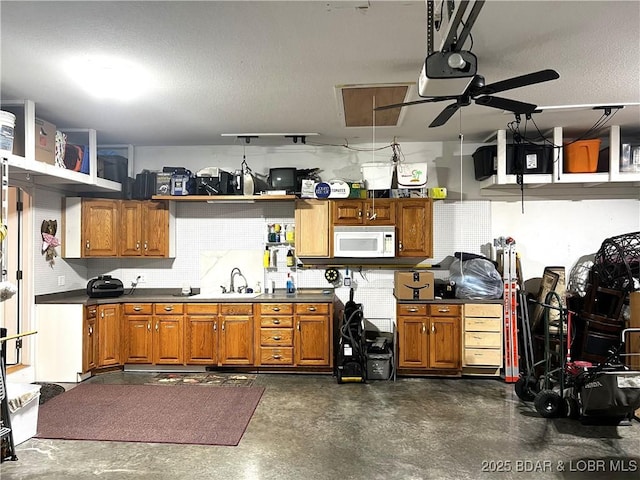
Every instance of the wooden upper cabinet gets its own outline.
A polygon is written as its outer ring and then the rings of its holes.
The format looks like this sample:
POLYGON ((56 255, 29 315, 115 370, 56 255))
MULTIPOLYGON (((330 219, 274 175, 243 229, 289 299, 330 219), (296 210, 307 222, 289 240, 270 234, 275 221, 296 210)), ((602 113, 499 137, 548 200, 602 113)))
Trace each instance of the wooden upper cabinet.
POLYGON ((433 233, 432 229, 433 207, 432 199, 404 199, 397 203, 397 251, 396 256, 401 257, 432 257, 433 253, 433 233))
POLYGON ((118 252, 117 233, 118 221, 118 204, 112 200, 97 200, 85 200, 82 204, 82 218, 81 222, 82 228, 81 242, 82 246, 82 257, 117 256, 118 252))
POLYGON ((333 225, 395 225, 396 217, 396 213, 395 202, 390 199, 369 199, 365 200, 336 200, 332 202, 333 206, 333 225))
POLYGON ((329 257, 331 241, 330 208, 330 202, 325 200, 319 200, 310 199, 306 200, 298 200, 295 204, 295 242, 296 256, 301 257, 329 257))
POLYGON ((125 256, 138 256, 142 254, 142 204, 137 201, 123 201, 120 206, 120 255, 125 256))
POLYGON ((169 256, 169 212, 167 202, 131 201, 123 201, 120 206, 120 225, 121 231, 120 256, 142 256, 165 257, 169 256))

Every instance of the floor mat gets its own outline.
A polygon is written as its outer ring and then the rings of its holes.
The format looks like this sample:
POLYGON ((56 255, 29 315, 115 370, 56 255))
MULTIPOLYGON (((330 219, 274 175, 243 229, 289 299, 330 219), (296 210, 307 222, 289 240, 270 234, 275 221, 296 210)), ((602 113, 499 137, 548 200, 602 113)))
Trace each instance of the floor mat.
POLYGON ((41 386, 40 392, 39 405, 43 404, 52 398, 60 394, 65 392, 65 388, 60 385, 55 384, 51 383, 41 382, 33 382, 33 384, 41 386))
POLYGON ((256 378, 256 374, 220 373, 162 373, 153 377, 147 384, 154 385, 197 385, 220 386, 252 386, 256 378))

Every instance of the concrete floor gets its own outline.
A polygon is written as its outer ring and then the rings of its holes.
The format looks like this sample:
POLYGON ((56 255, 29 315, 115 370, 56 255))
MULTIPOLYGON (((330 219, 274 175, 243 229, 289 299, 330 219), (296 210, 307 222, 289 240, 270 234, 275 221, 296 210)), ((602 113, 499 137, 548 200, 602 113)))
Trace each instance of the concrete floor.
MULTIPOLYGON (((448 379, 402 378, 397 381, 338 385, 332 376, 259 374, 256 383, 267 388, 238 447, 228 447, 30 439, 17 447, 18 462, 8 461, 0 465, 0 479, 83 480, 94 478, 114 480, 241 479, 323 479, 404 479, 561 478, 640 478, 640 423, 634 420, 630 426, 587 426, 576 420, 562 419, 547 420, 540 417, 532 405, 521 402, 513 392, 513 386, 494 379, 448 379), (611 473, 615 469, 627 471, 611 473)), ((113 372, 95 377, 87 381, 110 383, 145 383, 149 374, 113 372)))

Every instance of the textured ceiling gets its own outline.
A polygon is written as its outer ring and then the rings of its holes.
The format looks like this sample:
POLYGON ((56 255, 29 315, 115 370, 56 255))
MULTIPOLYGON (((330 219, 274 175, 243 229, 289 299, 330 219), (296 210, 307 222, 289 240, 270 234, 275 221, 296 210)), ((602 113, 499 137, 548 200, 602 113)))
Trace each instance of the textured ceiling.
MULTIPOLYGON (((314 141, 371 142, 372 127, 344 127, 337 86, 416 82, 426 54, 426 10, 424 1, 397 1, 391 2, 341 1, 107 2, 1 2, 1 92, 3 100, 28 99, 35 101, 37 114, 59 126, 97 128, 99 143, 124 143, 138 145, 205 145, 237 142, 234 137, 221 137, 222 133, 317 132, 314 141), (121 57, 145 69, 149 76, 142 95, 135 99, 100 100, 89 96, 73 81, 84 73, 70 63, 74 58, 105 54, 121 57)), ((473 52, 478 58, 478 70, 488 83, 546 68, 558 70, 561 79, 505 92, 501 96, 539 105, 613 104, 640 102, 640 2, 590 1, 486 1, 473 30, 473 52)), ((374 137, 379 141, 442 141, 457 139, 460 131, 468 141, 479 141, 514 118, 498 110, 476 105, 464 107, 444 127, 426 128, 448 102, 405 107, 398 127, 378 127, 374 137)), ((601 112, 588 110, 547 112, 533 115, 540 130, 561 126, 580 131, 597 122, 601 112)), ((640 107, 621 109, 611 122, 625 126, 625 131, 640 130, 640 107)), ((408 100, 419 99, 413 87, 408 100)))

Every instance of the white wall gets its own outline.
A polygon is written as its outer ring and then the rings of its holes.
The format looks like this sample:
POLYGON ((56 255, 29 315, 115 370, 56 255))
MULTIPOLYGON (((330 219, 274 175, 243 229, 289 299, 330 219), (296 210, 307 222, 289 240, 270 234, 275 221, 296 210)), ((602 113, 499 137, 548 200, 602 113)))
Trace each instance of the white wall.
MULTIPOLYGON (((540 276, 545 265, 564 265, 568 270, 581 256, 594 253, 606 237, 640 230, 640 204, 639 200, 557 200, 525 197, 524 210, 517 194, 514 200, 489 199, 482 197, 473 175, 472 155, 478 145, 464 144, 460 156, 460 142, 400 144, 403 157, 407 163, 429 162, 429 186, 445 186, 449 193, 448 199, 434 203, 434 263, 457 251, 488 254, 487 246, 498 236, 513 236, 522 255, 524 279, 540 276)), ((44 218, 60 218, 61 195, 39 189, 35 195, 37 228, 34 252, 36 271, 35 294, 42 294, 84 288, 87 279, 103 273, 112 274, 124 280, 127 287, 139 272, 147 276, 147 287, 169 287, 179 289, 184 282, 199 288, 199 255, 202 250, 229 249, 261 249, 268 223, 293 223, 293 203, 216 204, 181 202, 176 203, 177 255, 176 259, 150 260, 97 259, 68 261, 58 258, 51 269, 40 254, 40 224, 44 218), (66 286, 57 286, 57 277, 65 275, 66 286)), ((244 154, 250 167, 257 173, 266 174, 270 166, 295 166, 299 168, 320 168, 323 181, 332 179, 361 180, 360 164, 373 161, 381 162, 390 160, 393 151, 384 144, 377 144, 378 151, 372 154, 368 145, 357 145, 361 152, 338 146, 315 146, 311 145, 267 146, 238 144, 231 146, 162 147, 136 147, 132 170, 137 173, 143 169, 160 170, 164 166, 183 166, 195 172, 205 166, 218 166, 230 171, 239 168, 244 154)), ((298 272, 298 286, 316 287, 326 285, 321 271, 298 272)), ((372 271, 375 286, 389 285, 390 277, 383 272, 372 271)), ((447 276, 447 271, 435 273, 441 277, 447 276)), ((360 278, 360 285, 364 290, 365 280, 360 278)))

